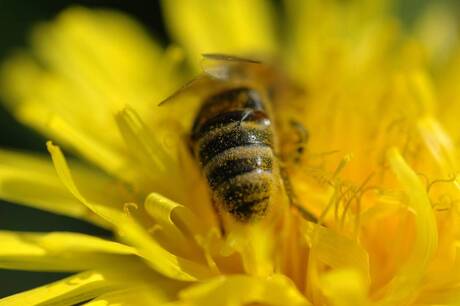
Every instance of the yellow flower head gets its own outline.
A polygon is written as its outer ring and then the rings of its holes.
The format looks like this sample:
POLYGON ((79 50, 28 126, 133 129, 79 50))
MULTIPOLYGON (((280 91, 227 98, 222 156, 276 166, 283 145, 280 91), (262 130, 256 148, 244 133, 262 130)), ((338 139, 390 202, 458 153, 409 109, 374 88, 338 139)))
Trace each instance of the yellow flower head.
MULTIPOLYGON (((2 93, 16 119, 38 130, 52 140, 46 144, 51 157, 0 150, 0 197, 5 200, 83 219, 115 232, 113 240, 74 233, 19 233, 1 230, 0 268, 76 272, 69 278, 0 300, 0 305, 164 305, 456 305, 460 303, 459 216, 458 144, 460 140, 458 91, 460 64, 454 15, 440 4, 428 8, 409 33, 394 16, 389 1, 284 0, 282 19, 268 1, 163 1, 166 21, 175 43, 165 48, 147 36, 139 25, 120 13, 76 7, 64 11, 55 21, 37 26, 32 37, 32 52, 18 53, 5 62, 2 71, 2 93), (201 57, 205 53, 219 53, 240 56, 261 56, 279 69, 300 91, 277 104, 275 119, 294 119, 309 135, 304 151, 293 163, 280 162, 288 174, 299 206, 290 206, 286 187, 271 200, 270 217, 248 224, 229 222, 222 234, 220 218, 215 213, 206 181, 186 145, 197 96, 185 91, 181 98, 159 107, 158 103, 202 72, 201 57), (58 144, 81 159, 65 158, 58 144), (314 223, 301 213, 307 211, 319 219, 314 223)), ((288 142, 296 134, 277 131, 282 151, 290 151, 288 142)))

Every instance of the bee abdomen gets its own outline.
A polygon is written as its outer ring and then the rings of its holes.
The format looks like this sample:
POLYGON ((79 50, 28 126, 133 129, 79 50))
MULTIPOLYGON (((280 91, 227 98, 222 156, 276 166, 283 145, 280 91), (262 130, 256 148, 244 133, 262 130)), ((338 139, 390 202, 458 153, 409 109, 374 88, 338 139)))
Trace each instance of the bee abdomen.
POLYGON ((270 129, 263 126, 258 126, 254 125, 250 126, 246 123, 243 123, 236 126, 227 126, 213 130, 204 136, 198 141, 199 159, 204 166, 216 156, 229 149, 237 147, 248 147, 252 146, 267 147, 272 147, 272 134, 270 129))
POLYGON ((254 172, 272 172, 272 161, 273 157, 271 153, 257 148, 254 149, 250 147, 238 147, 233 150, 233 156, 228 156, 218 157, 218 160, 209 167, 205 167, 205 174, 208 180, 209 185, 213 189, 228 180, 242 174, 254 172), (256 153, 250 157, 247 151, 252 151, 256 153))
POLYGON ((271 195, 273 183, 273 176, 271 171, 264 171, 259 169, 251 172, 236 176, 224 182, 214 190, 215 197, 218 203, 223 206, 224 209, 242 222, 247 222, 261 217, 265 215, 268 207, 271 195))
POLYGON ((248 222, 265 215, 268 208, 274 183, 273 166, 274 155, 273 148, 273 133, 270 118, 259 93, 255 90, 243 87, 228 90, 212 96, 205 101, 194 122, 191 137, 194 152, 203 170, 214 198, 214 203, 221 209, 229 213, 241 222, 248 222))
POLYGON ((273 178, 272 169, 274 156, 272 148, 272 133, 268 127, 260 126, 255 126, 248 127, 249 123, 243 123, 242 125, 222 127, 214 130, 199 141, 199 157, 210 187, 214 194, 215 200, 226 211, 242 222, 247 222, 265 215, 269 204, 273 178))
POLYGON ((245 122, 251 122, 263 126, 269 126, 271 123, 267 116, 265 112, 258 110, 243 109, 242 111, 241 109, 218 114, 214 117, 210 118, 198 126, 196 126, 192 136, 193 140, 197 140, 205 135, 211 131, 215 129, 220 128, 227 126, 231 124, 235 124, 245 122))

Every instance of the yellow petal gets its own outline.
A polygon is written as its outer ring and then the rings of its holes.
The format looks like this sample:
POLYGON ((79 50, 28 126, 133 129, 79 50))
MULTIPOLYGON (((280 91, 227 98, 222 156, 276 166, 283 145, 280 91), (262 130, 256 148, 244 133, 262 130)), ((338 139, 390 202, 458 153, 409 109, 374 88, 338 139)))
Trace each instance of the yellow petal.
POLYGON ((460 288, 458 285, 453 287, 447 287, 434 291, 423 292, 417 299, 417 303, 421 305, 460 305, 460 288))
POLYGON ((260 224, 255 224, 250 226, 237 224, 232 224, 232 230, 227 237, 226 246, 227 250, 223 251, 226 252, 236 250, 241 255, 245 271, 250 275, 257 276, 267 276, 273 274, 274 268, 274 258, 273 254, 274 246, 274 241, 273 232, 268 228, 260 224))
POLYGON ((112 290, 116 284, 99 272, 84 272, 41 287, 40 287, 13 295, 0 300, 0 306, 32 306, 73 305, 93 298, 101 294, 112 290))
POLYGON ((284 306, 285 305, 312 305, 306 299, 284 275, 276 275, 266 278, 258 278, 245 275, 233 275, 220 277, 188 288, 180 293, 180 301, 179 305, 207 305, 230 305, 235 306, 255 303, 284 306))
POLYGON ((121 265, 117 267, 113 267, 108 271, 103 272, 111 281, 122 284, 118 289, 102 294, 90 302, 83 305, 98 306, 130 305, 134 306, 143 305, 160 305, 175 300, 179 291, 189 284, 187 283, 174 280, 165 277, 152 271, 146 272, 146 267, 142 264, 131 264, 127 263, 126 265, 121 265))
POLYGON ((370 282, 369 265, 369 258, 367 252, 356 242, 344 236, 342 236, 330 229, 320 226, 316 226, 314 239, 311 247, 315 254, 317 260, 329 267, 333 269, 349 269, 360 275, 363 282, 368 286, 370 282))
POLYGON ((151 267, 163 275, 179 280, 190 281, 198 279, 205 279, 211 277, 213 274, 206 266, 172 254, 159 245, 145 230, 131 218, 123 215, 119 220, 120 224, 117 228, 121 239, 126 241, 135 247, 138 251, 140 256, 144 258, 151 267))
MULTIPOLYGON (((84 219, 102 226, 107 226, 102 219, 95 215, 73 197, 61 183, 53 167, 51 161, 41 156, 10 151, 0 150, 0 198, 9 201, 67 216, 84 219)), ((100 187, 101 185, 96 183, 96 178, 92 177, 91 182, 100 187)))
POLYGON ((117 124, 128 146, 130 146, 133 151, 132 153, 136 155, 140 162, 144 163, 144 166, 151 167, 150 171, 154 170, 158 177, 162 177, 167 171, 167 165, 172 164, 173 159, 171 157, 161 144, 157 133, 152 133, 146 126, 140 117, 133 109, 126 107, 116 115, 117 124))
POLYGON ((42 306, 47 305, 61 306, 66 305, 72 305, 98 297, 119 297, 121 292, 135 292, 139 295, 140 299, 144 298, 154 299, 157 301, 166 300, 170 300, 176 295, 178 291, 184 287, 184 283, 169 279, 152 271, 146 273, 146 266, 138 261, 133 261, 125 260, 121 263, 116 263, 109 267, 80 273, 68 278, 34 289, 10 296, 0 300, 0 306, 7 305, 38 305, 42 306))
MULTIPOLYGON (((366 289, 370 283, 369 256, 365 249, 355 241, 340 235, 332 230, 315 224, 312 229, 308 226, 305 227, 306 240, 311 242, 310 254, 308 260, 307 280, 306 291, 312 298, 315 303, 319 303, 321 297, 316 289, 318 288, 322 289, 322 278, 326 277, 322 271, 327 271, 331 270, 331 273, 338 271, 346 270, 358 275, 360 281, 366 289)), ((332 295, 331 300, 335 299, 332 295)))
MULTIPOLYGON (((90 132, 85 132, 77 127, 70 124, 61 117, 54 115, 48 115, 40 114, 39 108, 35 107, 32 108, 28 105, 20 109, 21 116, 27 112, 27 116, 31 115, 42 121, 44 117, 49 119, 45 122, 38 122, 35 128, 43 133, 61 142, 65 145, 75 150, 86 159, 98 166, 112 175, 128 182, 133 182, 135 176, 129 167, 129 160, 124 156, 122 151, 109 145, 98 139, 90 132)), ((31 117, 28 117, 27 121, 32 122, 35 120, 31 117)), ((114 128, 105 128, 108 130, 114 130, 114 128)))
POLYGON ((146 210, 153 219, 157 223, 163 228, 168 231, 177 231, 184 230, 191 234, 199 233, 204 230, 202 226, 200 226, 198 218, 195 214, 186 207, 170 200, 162 195, 156 193, 152 193, 146 198, 145 205, 146 210))
POLYGON ((361 277, 363 276, 355 270, 343 269, 332 271, 324 275, 320 280, 323 293, 330 302, 335 306, 350 306, 371 305, 367 298, 367 293, 368 287, 366 283, 369 282, 361 277))
POLYGON ((165 147, 163 138, 167 137, 160 131, 152 132, 133 109, 126 107, 115 116, 116 122, 130 153, 131 153, 139 176, 143 175, 144 177, 148 178, 148 186, 158 192, 174 198, 178 200, 181 199, 179 191, 184 189, 177 185, 182 181, 177 168, 178 162, 172 157, 173 152, 168 152, 165 147))
POLYGON ((62 181, 72 194, 94 212, 109 222, 119 234, 121 238, 133 245, 138 251, 140 256, 147 260, 150 266, 159 272, 171 278, 182 280, 193 280, 197 278, 204 278, 212 275, 206 267, 199 264, 177 256, 173 255, 163 248, 148 234, 144 228, 140 225, 131 217, 113 208, 90 202, 81 194, 72 178, 71 174, 65 159, 59 147, 55 146, 50 142, 48 142, 48 149, 50 152, 58 174, 62 181))
MULTIPOLYGON (((121 99, 131 97, 141 98, 150 95, 160 96, 172 80, 169 67, 171 63, 155 40, 150 37, 136 21, 119 12, 107 10, 91 10, 81 7, 73 7, 62 12, 54 22, 37 29, 34 34, 34 47, 45 61, 58 72, 82 86, 92 84, 95 91, 112 99, 108 101, 99 101, 103 104, 109 102, 120 102, 113 99, 121 99), (161 77, 157 76, 157 71, 162 71, 161 77)), ((129 99, 135 106, 147 110, 148 107, 142 99, 129 99)))
POLYGON ((151 193, 146 199, 144 205, 147 212, 152 218, 162 235, 158 238, 163 237, 162 244, 166 246, 176 254, 180 254, 189 258, 200 259, 202 253, 196 242, 199 240, 197 235, 204 233, 204 229, 199 223, 197 216, 186 207, 170 200, 157 193, 151 193))
POLYGON ((21 55, 12 58, 6 64, 2 72, 3 90, 7 94, 6 98, 13 113, 21 123, 29 125, 51 138, 56 139, 79 153, 89 160, 97 164, 108 172, 116 175, 125 173, 117 173, 119 169, 124 169, 126 161, 121 153, 122 145, 120 137, 116 131, 111 112, 92 106, 97 103, 89 101, 89 105, 82 104, 89 99, 83 97, 81 91, 70 86, 67 81, 58 75, 54 75, 38 67, 36 63, 28 56, 21 55), (93 109, 91 113, 83 112, 83 109, 93 109), (87 117, 92 114, 98 114, 96 118, 87 117), (106 130, 105 134, 100 132, 106 130))
POLYGON ((312 84, 325 83, 332 85, 340 84, 341 78, 351 75, 360 74, 369 82, 370 69, 376 69, 382 77, 387 75, 382 72, 383 66, 381 61, 392 57, 385 53, 391 50, 391 54, 395 53, 393 42, 395 34, 394 25, 389 18, 384 18, 392 1, 385 1, 381 0, 353 2, 327 1, 311 1, 285 0, 287 29, 286 34, 287 38, 284 46, 285 58, 290 72, 301 79, 310 81, 312 84), (299 67, 308 67, 308 69, 299 69, 299 67))
POLYGON ((118 212, 116 209, 109 207, 104 207, 104 205, 89 202, 80 192, 75 183, 73 179, 66 161, 59 147, 55 146, 50 142, 48 142, 47 145, 48 150, 50 153, 57 173, 62 182, 68 190, 78 200, 88 208, 101 217, 113 225, 117 223, 118 212))
POLYGON ((378 305, 394 305, 403 304, 409 302, 413 299, 417 288, 420 284, 429 263, 432 258, 437 247, 437 228, 434 215, 425 188, 417 175, 403 159, 396 149, 390 149, 388 156, 390 165, 398 180, 409 198, 408 204, 413 210, 415 214, 415 231, 416 235, 414 245, 409 258, 401 267, 384 289, 386 293, 383 298, 379 301, 378 305))
POLYGON ((87 159, 97 164, 109 173, 127 180, 132 178, 128 173, 125 148, 112 115, 129 103, 150 121, 153 116, 156 104, 173 88, 177 87, 176 81, 174 56, 163 50, 145 34, 141 27, 132 20, 120 13, 101 10, 90 10, 77 7, 63 11, 55 21, 38 27, 34 33, 33 46, 37 56, 19 54, 8 60, 2 70, 2 92, 14 114, 22 121, 77 151, 87 159), (163 71, 160 78, 157 71, 163 71))
POLYGON ((43 271, 76 271, 95 268, 115 264, 121 264, 124 260, 129 261, 127 255, 135 255, 136 251, 132 248, 118 243, 82 234, 72 233, 51 233, 47 234, 29 233, 20 233, 0 231, 0 239, 2 246, 0 253, 0 268, 43 271))
POLYGON ((418 122, 419 131, 429 151, 437 163, 438 163, 446 177, 450 176, 458 170, 457 165, 457 158, 455 150, 455 146, 453 141, 446 132, 438 121, 431 117, 425 117, 418 122))
POLYGON ((202 53, 221 53, 245 55, 258 54, 272 56, 277 50, 273 16, 274 12, 268 1, 255 0, 249 1, 240 0, 210 1, 202 1, 196 0, 183 2, 175 0, 176 1, 162 1, 168 28, 174 38, 186 48, 191 56, 192 61, 198 68, 197 64, 202 53))
POLYGON ((130 288, 119 290, 104 294, 97 298, 82 305, 89 306, 110 306, 114 305, 127 306, 152 305, 162 305, 173 300, 173 294, 175 294, 177 290, 175 287, 173 292, 169 292, 168 288, 164 288, 164 283, 157 282, 154 286, 134 286, 130 288))

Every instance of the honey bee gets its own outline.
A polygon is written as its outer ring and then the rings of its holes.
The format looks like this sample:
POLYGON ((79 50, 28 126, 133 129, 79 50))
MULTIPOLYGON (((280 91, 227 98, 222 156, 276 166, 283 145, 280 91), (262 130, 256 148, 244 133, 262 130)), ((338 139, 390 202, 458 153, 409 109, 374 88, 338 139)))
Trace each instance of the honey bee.
POLYGON ((224 90, 207 98, 201 108, 196 117, 191 134, 191 140, 192 148, 213 193, 213 201, 239 221, 246 222, 265 216, 270 200, 270 196, 273 191, 274 177, 274 133, 268 110, 261 95, 257 90, 247 87, 237 87, 224 90))
MULTIPOLYGON (((220 217, 222 213, 228 214, 238 223, 250 223, 264 218, 272 208, 274 195, 279 190, 284 190, 291 205, 296 206, 307 219, 314 221, 315 217, 307 210, 297 203, 288 175, 281 165, 281 151, 274 111, 274 100, 282 98, 280 93, 287 83, 274 68, 258 61, 220 54, 204 54, 206 64, 203 68, 204 72, 162 103, 173 100, 183 93, 192 92, 197 96, 198 106, 193 118, 188 139, 190 149, 207 181, 215 210, 220 217)), ((303 149, 302 143, 296 153, 301 153, 303 149)))

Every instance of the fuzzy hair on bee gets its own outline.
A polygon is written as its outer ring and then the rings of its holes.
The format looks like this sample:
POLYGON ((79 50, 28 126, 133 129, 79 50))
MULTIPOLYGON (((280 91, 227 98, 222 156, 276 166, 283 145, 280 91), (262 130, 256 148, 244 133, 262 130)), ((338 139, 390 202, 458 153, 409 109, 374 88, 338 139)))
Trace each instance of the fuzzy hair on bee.
POLYGON ((189 128, 188 139, 189 147, 207 183, 213 205, 221 223, 223 214, 229 215, 234 221, 244 224, 255 222, 264 218, 274 209, 276 194, 285 193, 291 205, 299 207, 302 214, 309 220, 315 220, 314 216, 307 210, 295 202, 295 196, 289 181, 289 175, 281 166, 280 160, 282 157, 273 100, 280 99, 279 91, 288 84, 275 68, 258 61, 220 54, 204 54, 203 73, 185 85, 174 94, 163 101, 160 105, 174 101, 179 95, 194 93, 198 98, 198 104, 191 120, 192 124, 189 128))

